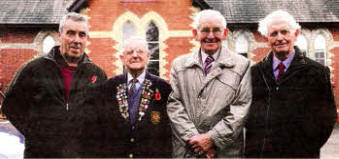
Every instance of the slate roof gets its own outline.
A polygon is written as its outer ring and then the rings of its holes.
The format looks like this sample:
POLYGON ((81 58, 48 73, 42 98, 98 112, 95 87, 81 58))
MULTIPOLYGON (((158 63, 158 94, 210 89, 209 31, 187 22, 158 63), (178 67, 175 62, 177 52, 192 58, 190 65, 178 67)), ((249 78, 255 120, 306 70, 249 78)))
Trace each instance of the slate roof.
POLYGON ((275 10, 282 9, 287 11, 295 17, 297 21, 302 23, 317 22, 339 22, 339 0, 194 0, 196 4, 202 4, 202 2, 206 2, 208 6, 201 6, 202 8, 206 8, 210 7, 214 9, 219 10, 225 17, 228 23, 257 23, 257 21, 265 16, 269 13, 275 10))
POLYGON ((67 12, 66 8, 69 3, 73 3, 73 0, 0 0, 0 7, 1 5, 0 14, 0 24, 58 24, 62 16, 67 12))

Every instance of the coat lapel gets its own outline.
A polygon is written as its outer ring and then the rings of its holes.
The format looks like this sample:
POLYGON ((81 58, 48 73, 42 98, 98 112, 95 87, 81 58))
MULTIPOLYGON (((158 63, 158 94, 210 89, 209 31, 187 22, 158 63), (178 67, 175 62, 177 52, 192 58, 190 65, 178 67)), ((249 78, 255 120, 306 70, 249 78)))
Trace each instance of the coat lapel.
POLYGON ((148 109, 151 102, 153 98, 154 92, 151 88, 152 86, 152 82, 150 78, 150 76, 148 72, 146 72, 145 80, 144 81, 141 86, 142 91, 141 94, 138 110, 138 117, 137 122, 142 120, 148 109))
MULTIPOLYGON (((287 80, 291 77, 299 73, 302 69, 300 68, 303 68, 304 64, 306 64, 304 57, 304 56, 298 47, 294 47, 295 51, 295 55, 291 63, 291 64, 287 70, 280 78, 280 84, 284 83, 287 80)), ((261 64, 261 67, 266 78, 267 77, 271 80, 275 82, 276 81, 273 73, 273 65, 272 67, 273 59, 273 52, 271 51, 263 60, 261 64)))
POLYGON ((295 55, 292 61, 290 66, 289 66, 287 70, 281 77, 280 84, 284 83, 287 80, 297 74, 299 74, 299 72, 303 70, 301 69, 305 67, 306 61, 305 61, 303 53, 296 47, 294 47, 295 51, 295 55))
POLYGON ((116 88, 116 97, 120 113, 121 113, 121 116, 127 120, 129 120, 128 102, 127 89, 127 74, 124 74, 121 83, 116 88))
POLYGON ((273 54, 271 51, 268 55, 268 56, 265 57, 260 65, 261 65, 262 71, 262 72, 266 78, 267 77, 270 81, 274 81, 275 83, 275 78, 273 72, 273 68, 272 64, 273 60, 273 54))

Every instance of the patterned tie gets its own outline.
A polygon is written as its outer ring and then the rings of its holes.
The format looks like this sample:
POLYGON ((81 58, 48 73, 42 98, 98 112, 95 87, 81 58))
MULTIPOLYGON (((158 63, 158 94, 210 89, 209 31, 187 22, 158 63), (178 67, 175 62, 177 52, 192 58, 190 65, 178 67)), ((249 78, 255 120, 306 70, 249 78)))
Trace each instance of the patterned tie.
POLYGON ((132 84, 128 92, 131 97, 135 92, 136 90, 136 83, 139 81, 137 79, 133 79, 131 80, 132 84))
POLYGON ((282 63, 283 62, 279 63, 277 67, 279 71, 277 77, 276 82, 279 83, 281 76, 284 72, 284 68, 285 68, 284 64, 282 63))
POLYGON ((209 72, 212 66, 212 62, 214 61, 213 57, 209 56, 208 56, 205 61, 204 66, 204 72, 206 76, 209 72))

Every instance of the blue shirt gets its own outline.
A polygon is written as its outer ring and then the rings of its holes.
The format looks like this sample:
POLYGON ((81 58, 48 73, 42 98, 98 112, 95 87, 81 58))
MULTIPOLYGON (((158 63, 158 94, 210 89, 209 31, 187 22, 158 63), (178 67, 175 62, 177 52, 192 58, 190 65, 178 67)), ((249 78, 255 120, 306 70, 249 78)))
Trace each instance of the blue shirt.
POLYGON ((295 51, 293 51, 293 52, 288 58, 283 61, 279 60, 277 57, 273 56, 273 62, 272 64, 273 72, 276 80, 279 72, 278 66, 281 62, 283 63, 285 68, 284 67, 284 72, 286 72, 292 61, 294 57, 295 53, 295 51))

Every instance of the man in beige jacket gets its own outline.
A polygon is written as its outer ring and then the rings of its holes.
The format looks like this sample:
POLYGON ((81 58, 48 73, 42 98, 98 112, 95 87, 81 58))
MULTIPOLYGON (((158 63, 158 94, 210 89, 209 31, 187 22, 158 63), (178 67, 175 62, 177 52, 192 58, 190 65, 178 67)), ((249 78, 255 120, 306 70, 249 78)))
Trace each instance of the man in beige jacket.
POLYGON ((250 61, 238 54, 232 52, 222 45, 222 41, 226 39, 228 32, 225 19, 218 11, 212 10, 205 10, 198 13, 195 18, 195 29, 193 29, 193 34, 195 39, 200 42, 200 50, 177 58, 173 61, 170 77, 170 82, 173 89, 168 101, 167 110, 172 126, 174 135, 173 140, 173 157, 237 157, 241 157, 243 144, 242 135, 243 124, 248 112, 251 101, 250 65, 250 61))

